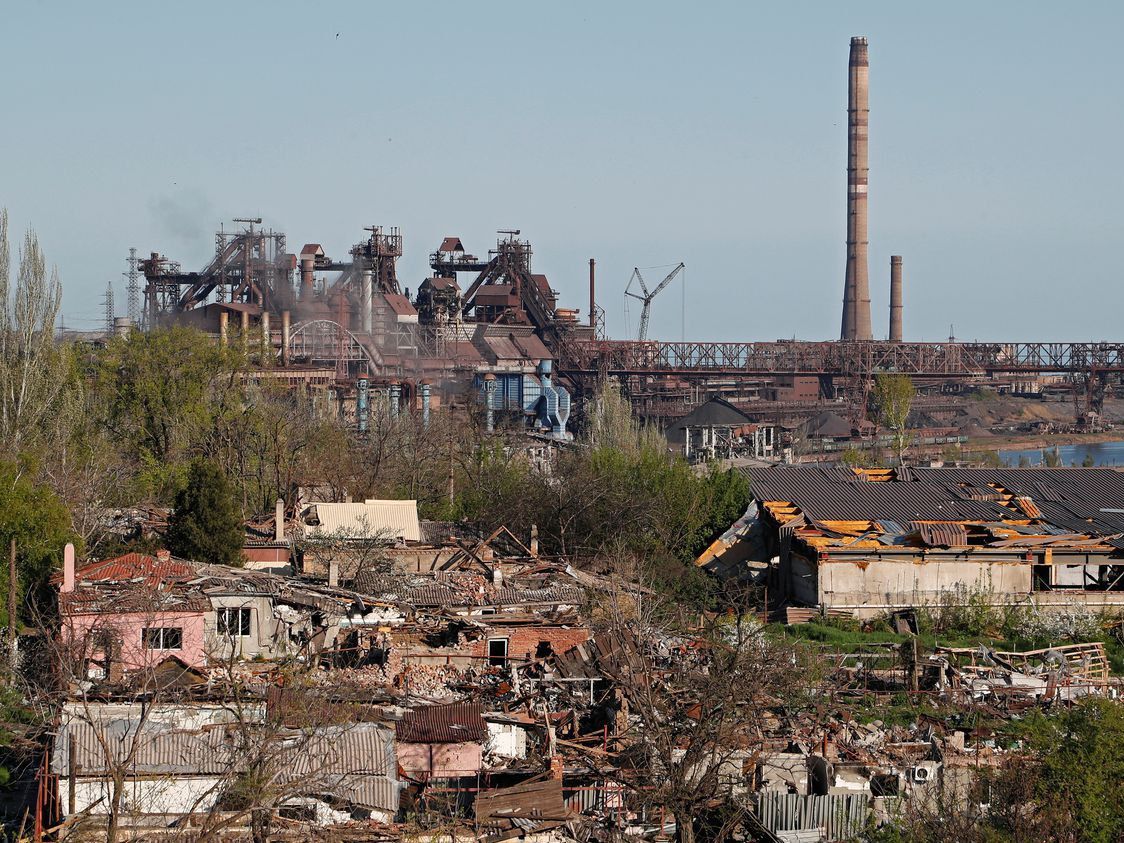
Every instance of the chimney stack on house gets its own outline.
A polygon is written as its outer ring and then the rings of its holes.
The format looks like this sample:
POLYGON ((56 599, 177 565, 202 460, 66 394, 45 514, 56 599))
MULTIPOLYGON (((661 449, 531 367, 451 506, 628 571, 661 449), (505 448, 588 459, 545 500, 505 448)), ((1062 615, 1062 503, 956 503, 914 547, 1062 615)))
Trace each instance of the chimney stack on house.
POLYGON ((69 593, 75 591, 76 571, 76 561, 75 548, 72 543, 66 543, 64 551, 64 565, 62 586, 59 590, 63 593, 69 593))
POLYGON ((284 541, 285 537, 285 505, 283 499, 278 498, 275 505, 275 541, 279 543, 284 541))

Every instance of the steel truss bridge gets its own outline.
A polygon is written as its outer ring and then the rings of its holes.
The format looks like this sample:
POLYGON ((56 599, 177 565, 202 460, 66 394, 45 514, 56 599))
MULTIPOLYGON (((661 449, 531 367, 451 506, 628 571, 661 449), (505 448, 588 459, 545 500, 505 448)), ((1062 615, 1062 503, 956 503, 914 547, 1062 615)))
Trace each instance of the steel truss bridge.
POLYGON ((1091 376, 1124 373, 1124 343, 903 343, 852 341, 811 342, 795 341, 737 343, 599 341, 562 343, 558 351, 558 371, 576 377, 597 375, 636 376, 676 376, 685 379, 762 375, 832 375, 844 377, 867 377, 880 372, 897 372, 920 378, 956 378, 1005 374, 1073 374, 1091 376))

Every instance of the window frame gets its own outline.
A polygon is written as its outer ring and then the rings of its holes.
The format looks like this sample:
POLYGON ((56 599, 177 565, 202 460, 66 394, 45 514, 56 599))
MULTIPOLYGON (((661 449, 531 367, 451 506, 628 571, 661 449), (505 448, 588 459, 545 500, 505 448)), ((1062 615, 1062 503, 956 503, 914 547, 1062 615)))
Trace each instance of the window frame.
POLYGON ((494 667, 506 667, 510 659, 510 653, 509 638, 505 637, 487 638, 487 658, 489 666, 494 667), (504 655, 500 656, 493 655, 493 645, 502 645, 504 655))
POLYGON ((150 651, 183 651, 183 626, 160 626, 158 627, 142 627, 142 649, 150 651), (169 646, 169 638, 175 640, 175 646, 169 646))
POLYGON ((231 638, 243 638, 251 636, 253 628, 252 608, 247 606, 239 606, 237 607, 219 607, 216 612, 216 627, 219 635, 231 638))

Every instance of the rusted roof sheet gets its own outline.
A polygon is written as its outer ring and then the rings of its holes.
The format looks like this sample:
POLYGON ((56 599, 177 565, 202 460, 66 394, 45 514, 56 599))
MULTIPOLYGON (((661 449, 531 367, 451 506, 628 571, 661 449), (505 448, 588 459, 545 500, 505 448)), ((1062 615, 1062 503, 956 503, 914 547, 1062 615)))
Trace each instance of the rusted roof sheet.
POLYGON ((962 547, 968 545, 967 530, 962 524, 948 523, 915 522, 910 526, 919 533, 922 542, 926 545, 932 547, 962 547))
POLYGON ((397 725, 397 737, 400 742, 409 743, 462 743, 483 741, 487 735, 487 728, 482 716, 482 705, 474 703, 460 703, 448 705, 429 706, 408 711, 397 725))
POLYGON ((478 823, 486 827, 504 827, 514 819, 547 820, 566 820, 571 816, 563 798, 561 779, 549 779, 541 781, 524 783, 505 788, 480 791, 476 801, 476 815, 478 823))
POLYGON ((404 295, 391 293, 385 293, 383 296, 391 310, 398 316, 418 316, 417 311, 409 300, 404 295))
POLYGON ((484 335, 483 341, 491 356, 495 361, 514 360, 524 360, 526 356, 510 337, 490 336, 484 335))
POLYGON ((446 236, 442 241, 438 249, 439 252, 464 252, 465 250, 462 242, 459 237, 451 236, 446 236))
POLYGON ((135 581, 140 580, 150 584, 191 580, 196 576, 195 567, 187 561, 171 558, 165 559, 138 553, 130 553, 122 556, 87 564, 77 570, 75 576, 77 582, 135 581))
POLYGON ((528 332, 523 334, 514 333, 510 336, 512 341, 524 354, 528 358, 535 361, 548 359, 552 359, 552 354, 539 337, 532 333, 528 332))

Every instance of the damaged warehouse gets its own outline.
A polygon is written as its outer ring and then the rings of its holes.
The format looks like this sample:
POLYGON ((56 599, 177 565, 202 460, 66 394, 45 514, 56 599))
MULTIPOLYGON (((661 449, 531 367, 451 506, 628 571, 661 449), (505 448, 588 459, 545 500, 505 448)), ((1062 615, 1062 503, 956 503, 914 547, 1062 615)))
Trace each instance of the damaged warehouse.
POLYGON ((937 603, 943 595, 958 589, 985 593, 999 605, 1031 600, 1043 607, 1080 604, 1094 610, 1124 606, 1124 474, 1110 469, 970 469, 910 468, 868 470, 839 467, 783 467, 747 469, 754 500, 748 515, 697 560, 702 567, 767 583, 774 607, 783 602, 870 617, 896 610, 937 603))

